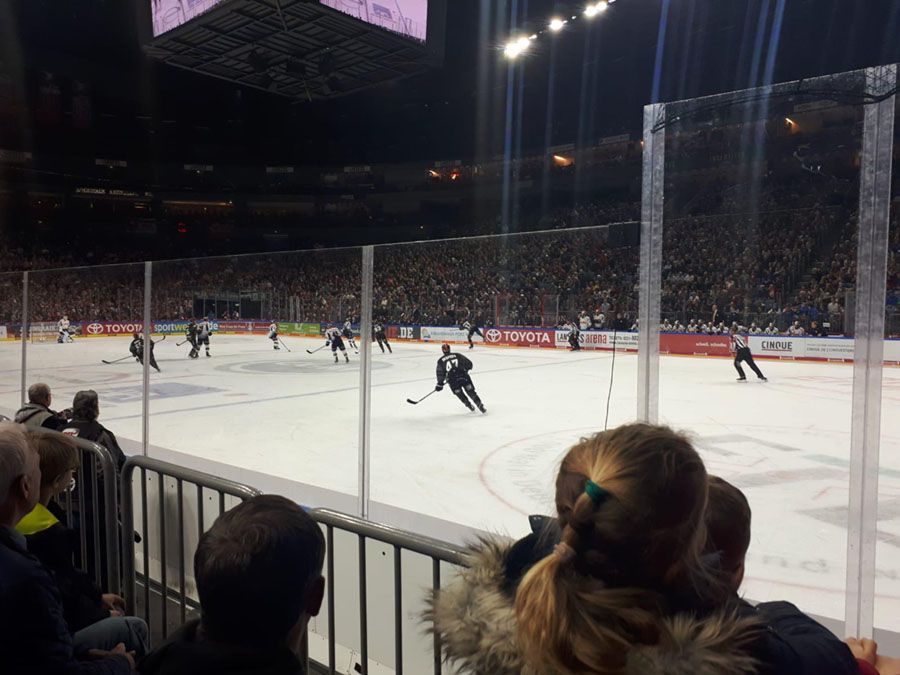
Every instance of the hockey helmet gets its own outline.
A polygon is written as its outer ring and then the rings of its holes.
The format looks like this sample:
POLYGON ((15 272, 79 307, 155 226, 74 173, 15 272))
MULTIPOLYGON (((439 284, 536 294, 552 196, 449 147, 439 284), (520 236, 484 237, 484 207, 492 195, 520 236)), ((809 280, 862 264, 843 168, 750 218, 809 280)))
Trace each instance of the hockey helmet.
POLYGON ((451 349, 450 345, 447 343, 443 343, 441 347, 443 354, 449 354, 451 349))

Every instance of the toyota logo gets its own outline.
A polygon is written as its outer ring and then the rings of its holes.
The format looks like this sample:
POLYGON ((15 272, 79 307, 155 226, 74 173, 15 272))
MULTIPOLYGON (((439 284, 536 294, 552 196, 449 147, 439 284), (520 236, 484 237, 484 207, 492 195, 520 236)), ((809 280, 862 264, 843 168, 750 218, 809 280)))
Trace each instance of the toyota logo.
POLYGON ((485 334, 485 337, 488 342, 498 342, 501 340, 502 334, 500 330, 496 329, 488 329, 485 334))
POLYGON ((91 323, 86 328, 86 332, 90 334, 95 335, 103 333, 103 326, 98 323, 91 323))

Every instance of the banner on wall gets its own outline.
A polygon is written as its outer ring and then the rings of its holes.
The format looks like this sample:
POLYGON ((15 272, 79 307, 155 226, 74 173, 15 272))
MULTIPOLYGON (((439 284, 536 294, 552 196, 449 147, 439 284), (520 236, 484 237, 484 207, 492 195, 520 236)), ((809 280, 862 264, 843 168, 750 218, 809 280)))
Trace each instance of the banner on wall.
POLYGON ((667 354, 673 354, 707 356, 731 356, 730 343, 730 337, 726 336, 695 334, 676 334, 662 333, 660 337, 660 353, 667 354))
POLYGON ((278 333, 312 335, 321 335, 321 324, 316 323, 278 322, 278 333))
MULTIPOLYGON (((467 341, 468 331, 455 327, 442 327, 422 326, 420 329, 420 339, 424 341, 447 341, 460 342, 467 341)), ((482 342, 481 338, 475 335, 473 341, 482 342)), ((487 336, 486 330, 484 335, 487 336)))
POLYGON ((7 333, 7 329, 5 325, 0 325, 0 340, 4 340, 7 339, 8 335, 7 333))
MULTIPOLYGON (((174 321, 157 321, 152 323, 152 332, 163 334, 184 334, 189 322, 186 320, 178 320, 174 321)), ((219 321, 211 321, 210 325, 213 331, 221 330, 219 321)), ((242 325, 247 325, 245 321, 242 325)))
POLYGON ((421 339, 421 332, 419 326, 403 325, 389 325, 385 327, 385 332, 388 338, 388 339, 411 340, 416 340, 421 339))
POLYGON ((484 331, 485 338, 484 343, 489 344, 515 346, 556 347, 556 329, 528 328, 489 328, 484 331))
POLYGON ((88 336, 132 335, 134 333, 139 333, 143 331, 143 322, 83 322, 81 325, 81 336, 88 336))
MULTIPOLYGON (((634 351, 638 350, 638 334, 629 332, 595 331, 588 330, 580 332, 579 343, 583 349, 612 350, 614 341, 616 350, 634 351)), ((564 329, 556 329, 555 334, 555 347, 566 348, 570 346, 568 340, 569 331, 564 329)))

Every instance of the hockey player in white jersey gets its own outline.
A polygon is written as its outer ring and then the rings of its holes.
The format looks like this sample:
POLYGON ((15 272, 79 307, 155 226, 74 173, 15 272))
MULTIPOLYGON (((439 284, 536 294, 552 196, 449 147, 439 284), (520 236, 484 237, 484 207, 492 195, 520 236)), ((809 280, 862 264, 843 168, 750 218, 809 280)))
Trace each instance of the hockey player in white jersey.
POLYGON ((340 350, 343 354, 346 362, 349 363, 349 357, 346 351, 342 337, 342 331, 334 325, 328 328, 325 334, 326 340, 326 346, 330 346, 333 354, 335 363, 339 362, 337 351, 340 350))
POLYGON ((73 341, 70 331, 70 322, 66 314, 58 322, 58 343, 67 343, 73 341))
POLYGON ((358 352, 358 348, 355 342, 354 334, 353 330, 352 321, 349 317, 343 325, 342 338, 346 339, 349 346, 358 352))
POLYGON ((269 327, 268 338, 273 342, 274 350, 280 350, 277 324, 273 322, 269 327))
POLYGON ((210 336, 213 330, 210 321, 204 317, 198 325, 198 336, 197 340, 198 346, 198 350, 201 345, 205 347, 205 353, 207 357, 211 357, 210 350, 210 336))

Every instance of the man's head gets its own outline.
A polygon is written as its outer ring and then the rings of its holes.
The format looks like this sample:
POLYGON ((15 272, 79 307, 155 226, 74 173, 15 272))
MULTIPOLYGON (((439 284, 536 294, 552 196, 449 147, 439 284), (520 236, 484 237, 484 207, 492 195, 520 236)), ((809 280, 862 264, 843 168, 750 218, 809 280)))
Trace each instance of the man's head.
POLYGON ((719 553, 721 569, 727 576, 733 589, 737 591, 743 581, 745 556, 749 547, 751 534, 751 509, 745 496, 739 489, 717 476, 708 476, 707 532, 708 538, 706 549, 709 553, 719 553))
POLYGON ((29 402, 48 407, 51 405, 52 399, 50 387, 44 383, 35 383, 29 387, 28 394, 29 402))
POLYGON ((450 345, 446 343, 445 343, 441 345, 442 353, 446 355, 450 353, 451 349, 450 345))
POLYGON ((38 502, 41 476, 38 454, 29 439, 27 433, 22 425, 9 422, 0 422, 0 525, 14 527, 17 522, 31 511, 38 502))
POLYGON ((201 538, 194 559, 195 576, 202 609, 202 624, 207 635, 212 641, 262 648, 285 645, 296 648, 298 639, 305 632, 309 617, 317 615, 323 598, 324 580, 321 573, 325 554, 325 541, 319 526, 296 504, 282 497, 267 495, 248 500, 222 515, 201 538))
POLYGON ((82 420, 93 421, 99 416, 99 400, 96 391, 92 390, 84 390, 76 393, 73 402, 73 417, 82 420))

